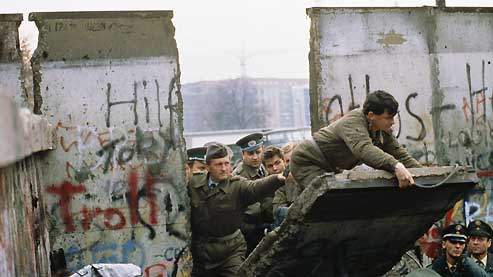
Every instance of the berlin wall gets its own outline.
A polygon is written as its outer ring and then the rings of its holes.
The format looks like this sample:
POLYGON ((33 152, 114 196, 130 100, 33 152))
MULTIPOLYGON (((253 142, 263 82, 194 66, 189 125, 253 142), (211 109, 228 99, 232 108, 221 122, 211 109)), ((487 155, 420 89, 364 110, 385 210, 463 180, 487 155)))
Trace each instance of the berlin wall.
POLYGON ((18 35, 18 28, 23 18, 22 14, 1 14, 0 19, 0 166, 0 276, 50 276, 49 258, 50 248, 49 244, 45 196, 43 190, 43 175, 41 169, 41 151, 53 149, 53 130, 46 119, 33 114, 29 109, 20 107, 27 107, 26 99, 23 95, 21 85, 21 62, 18 35))
POLYGON ((73 271, 91 263, 133 263, 143 268, 144 276, 187 276, 191 270, 189 206, 184 177, 184 145, 182 125, 182 101, 180 92, 178 55, 170 11, 146 11, 142 12, 97 12, 31 13, 29 19, 35 22, 39 30, 39 43, 32 59, 34 82, 35 111, 45 116, 57 130, 56 147, 44 160, 44 172, 47 172, 45 190, 47 194, 51 250, 59 252, 63 250, 69 270, 73 271))
POLYGON ((25 98, 21 92, 22 90, 20 74, 21 76, 21 61, 19 45, 19 36, 18 29, 23 19, 23 14, 0 14, 0 72, 2 76, 0 76, 0 92, 5 96, 10 96, 19 104, 25 105, 25 98))
MULTIPOLYGON (((493 210, 489 208, 493 200, 492 190, 493 180, 493 63, 493 13, 493 9, 477 8, 441 8, 425 7, 420 8, 311 8, 306 11, 311 19, 310 54, 310 84, 312 129, 317 130, 340 117, 351 109, 361 107, 366 96, 371 91, 384 90, 393 94, 400 104, 394 132, 415 158, 424 164, 437 165, 469 165, 475 167, 485 189, 466 196, 466 201, 445 219, 444 225, 455 219, 464 220, 482 219, 493 224, 493 210)), ((440 239, 437 230, 432 228, 419 242, 429 257, 436 255, 440 239)))

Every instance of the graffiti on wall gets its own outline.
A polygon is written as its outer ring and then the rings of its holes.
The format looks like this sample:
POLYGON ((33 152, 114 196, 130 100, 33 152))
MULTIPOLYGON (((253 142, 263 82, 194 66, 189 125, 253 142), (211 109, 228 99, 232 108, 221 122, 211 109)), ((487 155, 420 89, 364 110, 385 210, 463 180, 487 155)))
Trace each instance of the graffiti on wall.
MULTIPOLYGON (((441 107, 432 107, 431 99, 425 99, 426 93, 417 91, 406 95, 396 95, 397 99, 404 100, 400 103, 400 112, 396 115, 395 134, 401 143, 406 146, 411 155, 423 164, 431 165, 444 164, 451 165, 456 164, 470 166, 476 168, 484 189, 471 192, 459 206, 450 211, 440 225, 434 226, 418 241, 427 257, 435 257, 440 248, 440 230, 454 221, 462 221, 469 222, 475 219, 481 219, 493 224, 493 195, 492 191, 493 163, 493 91, 492 86, 488 86, 486 69, 490 62, 483 60, 479 65, 468 63, 464 65, 463 78, 467 81, 459 96, 445 96, 441 107), (440 138, 429 138, 434 132, 426 122, 431 122, 434 116, 439 116, 441 124, 432 128, 440 128, 440 138), (428 114, 420 114, 415 111, 416 105, 427 105, 428 114), (436 152, 434 145, 438 142, 442 143, 446 150, 441 153, 436 152), (482 83, 473 83, 478 78, 482 83), (414 126, 410 129, 407 125, 414 126)), ((321 99, 321 118, 325 125, 332 123, 350 110, 362 107, 363 103, 354 100, 358 98, 364 98, 371 90, 370 84, 371 76, 366 73, 364 89, 356 92, 352 75, 347 76, 348 89, 345 95, 336 94, 321 99)))
POLYGON ((131 97, 119 100, 111 83, 106 83, 104 109, 99 123, 78 125, 60 120, 57 125, 60 156, 65 157, 64 180, 46 187, 46 191, 52 198, 50 212, 55 221, 52 227, 53 233, 82 236, 86 239, 75 240, 69 238, 62 243, 69 269, 73 271, 90 263, 133 263, 141 266, 146 276, 175 276, 179 274, 189 272, 191 260, 187 245, 189 235, 186 228, 187 202, 180 160, 180 140, 176 125, 178 106, 174 97, 177 92, 176 75, 163 90, 158 80, 133 82, 131 97), (130 112, 121 113, 121 107, 128 108, 130 112), (163 245, 160 250, 152 245, 163 245))

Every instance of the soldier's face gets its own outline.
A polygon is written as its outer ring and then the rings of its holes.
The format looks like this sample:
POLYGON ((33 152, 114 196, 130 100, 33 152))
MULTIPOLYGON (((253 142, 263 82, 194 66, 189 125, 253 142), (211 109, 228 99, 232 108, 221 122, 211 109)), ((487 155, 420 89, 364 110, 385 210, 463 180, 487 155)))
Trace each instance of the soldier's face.
POLYGON ((207 164, 207 169, 210 175, 214 181, 219 181, 217 182, 223 181, 229 178, 231 174, 231 165, 229 156, 226 157, 217 159, 212 159, 208 165, 207 164))
POLYGON ((370 111, 367 116, 368 118, 371 123, 371 130, 376 131, 380 130, 392 132, 392 127, 394 123, 394 119, 395 115, 391 115, 386 110, 383 114, 377 115, 370 111))
POLYGON ((194 173, 199 173, 206 172, 207 170, 207 165, 199 161, 194 161, 194 162, 191 168, 191 172, 194 173))
POLYGON ((289 165, 290 159, 291 159, 292 151, 288 152, 283 154, 284 158, 285 165, 289 165))
POLYGON ((272 158, 264 160, 264 164, 269 174, 277 174, 282 173, 285 169, 285 164, 283 159, 282 159, 278 156, 277 156, 272 157, 272 158))
POLYGON ((445 251, 446 255, 453 258, 458 258, 462 253, 465 247, 465 242, 462 242, 445 240, 445 241, 442 242, 442 247, 445 251))
POLYGON ((472 236, 469 238, 468 245, 468 250, 471 254, 476 255, 482 255, 486 253, 488 249, 491 245, 491 239, 489 239, 485 237, 472 236))
POLYGON ((249 166, 254 167, 259 167, 262 162, 262 159, 261 159, 263 151, 263 147, 261 147, 253 151, 243 151, 242 153, 243 163, 249 166))

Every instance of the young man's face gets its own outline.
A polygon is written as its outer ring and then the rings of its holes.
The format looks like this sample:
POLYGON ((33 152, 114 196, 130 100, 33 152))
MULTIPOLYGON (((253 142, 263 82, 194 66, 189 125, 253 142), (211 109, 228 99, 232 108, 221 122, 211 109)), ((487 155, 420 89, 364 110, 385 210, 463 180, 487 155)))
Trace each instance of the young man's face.
POLYGON ((243 163, 246 165, 256 168, 260 167, 262 160, 263 147, 261 147, 253 151, 242 151, 242 155, 243 163))
POLYGON ((293 151, 291 151, 283 154, 284 158, 285 165, 289 165, 291 157, 293 151))
POLYGON ((207 171, 207 167, 205 163, 198 161, 194 161, 192 165, 191 170, 192 174, 195 173, 200 173, 205 172, 207 171))
POLYGON ((276 155, 276 156, 273 157, 269 159, 266 159, 263 161, 266 168, 269 174, 277 174, 282 173, 285 169, 285 164, 283 159, 276 155))
POLYGON ((468 251, 472 254, 476 256, 481 256, 487 253, 487 251, 491 245, 491 239, 490 239, 486 237, 475 236, 471 236, 469 239, 468 244, 468 251))
POLYGON ((443 241, 442 244, 442 248, 444 249, 447 256, 448 257, 455 258, 453 259, 460 257, 465 247, 465 242, 453 241, 451 241, 447 239, 448 240, 443 241))
POLYGON ((207 164, 207 169, 210 175, 214 181, 216 181, 220 182, 225 180, 229 178, 231 174, 231 165, 229 156, 224 157, 216 159, 212 159, 208 165, 207 164))
POLYGON ((386 110, 383 114, 377 115, 370 111, 367 116, 369 120, 371 123, 371 130, 376 131, 381 130, 390 132, 394 123, 394 119, 395 115, 391 115, 386 110))

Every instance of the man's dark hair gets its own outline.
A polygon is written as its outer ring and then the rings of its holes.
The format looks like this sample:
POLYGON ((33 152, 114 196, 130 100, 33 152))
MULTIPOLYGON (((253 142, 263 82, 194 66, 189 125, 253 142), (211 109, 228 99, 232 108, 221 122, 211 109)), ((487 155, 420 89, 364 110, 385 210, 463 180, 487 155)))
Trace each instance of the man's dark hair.
POLYGON ((391 115, 397 114, 399 104, 392 95, 382 90, 378 90, 369 94, 366 99, 363 105, 363 112, 366 116, 370 111, 377 115, 381 115, 386 111, 391 115))
POLYGON ((276 156, 277 156, 282 159, 283 159, 283 155, 281 149, 275 146, 271 145, 266 148, 263 153, 262 161, 265 162, 266 159, 270 159, 275 157, 276 156))

